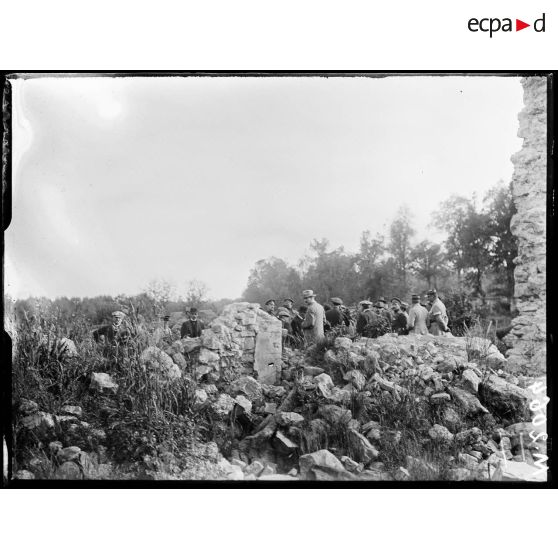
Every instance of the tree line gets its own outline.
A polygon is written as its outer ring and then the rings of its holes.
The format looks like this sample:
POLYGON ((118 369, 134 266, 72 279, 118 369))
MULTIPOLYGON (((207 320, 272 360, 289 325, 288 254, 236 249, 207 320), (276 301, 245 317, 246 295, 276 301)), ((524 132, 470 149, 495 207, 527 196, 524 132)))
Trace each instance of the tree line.
POLYGON ((261 302, 271 298, 297 297, 304 288, 312 288, 324 302, 334 296, 340 297, 348 304, 353 304, 364 298, 374 300, 382 296, 398 296, 408 299, 412 292, 422 292, 431 288, 476 298, 484 306, 488 297, 505 300, 502 311, 509 311, 513 296, 514 281, 513 272, 517 248, 509 226, 515 212, 510 186, 500 183, 488 191, 480 203, 475 194, 470 198, 454 195, 443 201, 432 217, 432 227, 446 234, 446 240, 438 244, 427 239, 416 239, 412 213, 407 206, 400 207, 386 233, 373 235, 367 230, 361 233, 359 251, 347 252, 343 247, 331 248, 328 239, 314 239, 310 245, 309 254, 294 266, 279 258, 272 257, 258 261, 250 272, 242 299, 261 302))

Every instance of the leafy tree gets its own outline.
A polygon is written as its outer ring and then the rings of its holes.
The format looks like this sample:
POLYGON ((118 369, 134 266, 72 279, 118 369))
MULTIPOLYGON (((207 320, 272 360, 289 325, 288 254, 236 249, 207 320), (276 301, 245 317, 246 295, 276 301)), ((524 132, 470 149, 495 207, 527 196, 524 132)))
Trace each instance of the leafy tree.
POLYGON ((411 214, 407 206, 403 205, 399 209, 390 227, 389 239, 390 239, 388 248, 393 260, 396 274, 395 283, 399 283, 401 289, 405 292, 407 291, 407 275, 411 261, 411 240, 415 233, 411 223, 412 219, 411 214))
POLYGON ((295 269, 290 267, 283 259, 273 257, 266 260, 259 260, 250 272, 247 287, 242 295, 244 299, 250 301, 263 303, 268 299, 273 298, 279 301, 286 297, 295 298, 296 294, 301 291, 301 278, 295 269))
POLYGON ((445 263, 446 257, 442 250, 441 245, 429 242, 428 240, 424 240, 415 246, 411 251, 411 262, 410 266, 412 271, 427 282, 428 288, 437 287, 437 278, 445 272, 445 263))
POLYGON ((513 298, 514 282, 514 260, 517 256, 517 243, 511 231, 511 220, 516 211, 510 187, 501 182, 488 192, 484 199, 488 221, 486 231, 491 240, 490 253, 490 268, 503 280, 496 283, 503 284, 503 288, 498 289, 499 293, 513 298))

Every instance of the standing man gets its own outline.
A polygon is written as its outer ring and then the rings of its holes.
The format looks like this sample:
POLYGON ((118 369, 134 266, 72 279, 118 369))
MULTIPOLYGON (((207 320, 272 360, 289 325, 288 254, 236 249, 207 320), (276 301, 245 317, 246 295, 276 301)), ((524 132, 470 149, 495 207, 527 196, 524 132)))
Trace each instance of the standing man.
POLYGON ((333 306, 330 310, 326 311, 326 320, 330 323, 331 327, 339 326, 344 324, 348 326, 350 322, 345 315, 343 311, 343 300, 337 297, 334 297, 330 300, 333 306))
POLYGON ((438 297, 436 289, 428 290, 427 296, 431 306, 429 313, 430 323, 430 331, 433 335, 440 336, 449 331, 448 325, 448 318, 446 308, 443 302, 438 297))
POLYGON ((402 301, 401 304, 401 311, 405 316, 408 321, 409 316, 408 311, 409 306, 407 302, 402 301))
POLYGON ((380 315, 384 317, 389 325, 391 326, 392 320, 393 322, 393 318, 392 314, 387 306, 386 300, 385 297, 381 296, 378 300, 377 302, 377 306, 380 310, 380 315))
POLYGON ((372 301, 364 300, 359 303, 360 307, 357 318, 356 325, 356 333, 364 336, 366 333, 367 327, 374 319, 372 308, 372 301))
POLYGON ((405 315, 401 310, 401 302, 399 298, 393 297, 391 300, 391 306, 393 318, 391 324, 391 330, 399 335, 408 335, 407 323, 407 319, 405 315))
POLYGON ((412 305, 409 313, 408 324, 408 328, 411 333, 419 334, 423 335, 428 334, 427 320, 428 318, 428 311, 424 306, 420 304, 420 296, 417 294, 412 294, 412 305))
POLYGON ((306 315, 301 325, 306 340, 309 344, 321 342, 325 339, 324 330, 325 314, 323 306, 315 301, 316 294, 311 290, 304 290, 302 294, 304 302, 307 307, 306 315))
POLYGON ((198 310, 195 308, 191 308, 189 312, 189 319, 182 324, 181 331, 181 338, 187 337, 194 338, 200 337, 203 329, 204 329, 204 324, 198 318, 198 310))
POLYGON ((274 299, 270 299, 265 302, 265 306, 264 311, 268 313, 270 315, 276 317, 276 302, 274 299))

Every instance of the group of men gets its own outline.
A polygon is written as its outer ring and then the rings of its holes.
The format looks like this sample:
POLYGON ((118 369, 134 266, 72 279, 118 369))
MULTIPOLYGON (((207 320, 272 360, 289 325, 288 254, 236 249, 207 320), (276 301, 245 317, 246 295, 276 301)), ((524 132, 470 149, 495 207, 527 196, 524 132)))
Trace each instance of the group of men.
MULTIPOLYGON (((374 304, 369 300, 362 300, 354 317, 339 297, 331 297, 331 305, 321 305, 316 300, 316 294, 311 290, 304 290, 302 294, 304 303, 295 310, 293 298, 285 298, 279 307, 274 299, 266 300, 264 311, 282 321, 284 344, 291 346, 299 346, 305 341, 308 345, 325 340, 325 331, 336 329, 343 333, 353 326, 357 334, 368 337, 376 337, 388 332, 404 335, 409 333, 443 335, 449 332, 447 309, 434 289, 427 292, 427 304, 422 304, 418 294, 413 293, 411 307, 397 297, 391 299, 391 307, 387 305, 385 298, 381 296, 374 304)), ((129 339, 131 332, 124 322, 125 314, 116 310, 112 315, 112 323, 93 331, 94 341, 115 344, 129 339)), ((188 313, 188 319, 182 323, 180 337, 200 337, 205 325, 199 320, 197 308, 191 308, 188 313)), ((164 316, 164 322, 167 328, 169 316, 164 316)))
POLYGON ((428 290, 426 303, 422 305, 419 294, 412 294, 410 306, 396 297, 392 297, 389 308, 385 298, 381 297, 374 303, 369 300, 360 301, 356 316, 352 317, 348 308, 344 306, 342 299, 335 297, 331 299, 331 305, 321 305, 316 300, 316 294, 311 290, 303 290, 302 297, 305 303, 296 310, 292 299, 286 297, 279 308, 275 299, 270 299, 265 302, 265 311, 281 320, 283 324, 283 335, 286 344, 296 346, 304 339, 308 343, 315 343, 325 338, 325 332, 331 329, 355 326, 356 333, 362 336, 375 337, 391 331, 403 336, 409 333, 443 335, 449 332, 447 312, 445 306, 438 296, 436 290, 428 290))

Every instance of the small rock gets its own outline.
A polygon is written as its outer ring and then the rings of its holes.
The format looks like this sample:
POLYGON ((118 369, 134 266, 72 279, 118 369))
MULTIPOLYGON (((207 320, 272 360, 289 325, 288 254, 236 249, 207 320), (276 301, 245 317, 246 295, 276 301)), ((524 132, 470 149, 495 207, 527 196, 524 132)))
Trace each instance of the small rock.
POLYGON ((239 459, 235 458, 231 459, 231 464, 234 466, 240 467, 240 468, 243 472, 244 470, 248 465, 243 461, 239 459))
POLYGON ((478 460, 474 457, 466 453, 459 453, 458 456, 458 462, 468 468, 472 468, 472 469, 476 468, 478 464, 478 460))
POLYGON ((243 480, 248 481, 253 481, 258 480, 258 478, 255 474, 249 473, 250 474, 245 474, 243 480))
POLYGON ((343 456, 339 459, 343 464, 346 470, 352 473, 360 473, 364 470, 364 465, 353 460, 347 456, 343 456))
POLYGON ((309 480, 330 480, 351 478, 341 462, 328 450, 323 449, 309 454, 302 455, 299 460, 300 474, 302 479, 309 480))
POLYGON ((80 467, 73 461, 66 461, 55 470, 54 476, 56 479, 67 480, 82 480, 82 475, 80 467))
POLYGON ((23 469, 21 469, 15 473, 14 478, 18 480, 31 480, 35 479, 35 475, 31 472, 27 470, 23 469))
POLYGON ((444 426, 436 424, 429 430, 429 435, 432 440, 445 444, 449 444, 454 440, 454 435, 444 426))
POLYGON ((394 479, 397 481, 405 481, 410 480, 411 476, 409 472, 406 468, 402 467, 399 467, 397 471, 394 474, 394 479))
POLYGON ((350 410, 342 408, 336 405, 322 405, 318 411, 319 415, 332 425, 344 423, 348 423, 352 418, 352 414, 350 410))
POLYGON ((293 468, 289 470, 287 474, 288 474, 288 476, 294 477, 298 476, 298 472, 296 468, 293 468))
POLYGON ((462 379, 463 387, 472 393, 478 393, 479 383, 480 385, 480 379, 474 371, 470 369, 463 370, 462 379))
POLYGON ((430 396, 430 402, 433 404, 440 404, 442 403, 451 401, 451 396, 447 393, 444 392, 440 393, 436 393, 430 396))
POLYGON ((319 376, 319 375, 324 373, 326 371, 322 368, 313 366, 305 366, 304 365, 303 370, 304 375, 311 377, 319 376))
POLYGON ((245 476, 245 480, 249 480, 246 477, 249 475, 254 475, 254 477, 256 477, 260 475, 264 469, 265 468, 263 464, 259 461, 255 460, 243 470, 245 476))
POLYGON ((377 459, 379 454, 378 450, 373 446, 367 438, 355 430, 350 428, 348 431, 349 440, 355 449, 355 452, 358 457, 365 465, 377 459))
POLYGON ((116 393, 118 389, 118 385, 112 378, 109 374, 105 373, 92 373, 91 380, 90 388, 94 391, 101 392, 107 392, 116 393))
POLYGON ((77 459, 81 453, 81 449, 76 446, 71 446, 64 448, 59 452, 58 451, 57 457, 60 462, 72 461, 77 459))
POLYGON ((252 411, 252 405, 251 401, 244 396, 242 395, 237 395, 235 398, 235 403, 242 408, 244 412, 249 413, 252 411))
POLYGON ((240 467, 236 466, 232 466, 232 471, 227 474, 227 479, 235 481, 236 480, 244 480, 244 474, 240 467))
POLYGON ((277 405, 276 403, 272 403, 266 402, 264 408, 264 413, 267 414, 275 414, 277 410, 277 405))
POLYGON ((279 425, 284 426, 295 426, 301 424, 305 420, 303 416, 297 413, 293 412, 285 412, 281 411, 276 414, 276 420, 279 425))
POLYGON ((334 348, 337 350, 342 350, 346 351, 350 350, 352 346, 352 340, 346 337, 337 337, 334 341, 334 348))
POLYGON ((277 451, 284 454, 289 455, 296 451, 298 449, 298 445, 293 442, 288 438, 281 432, 277 431, 273 440, 273 445, 277 451))
POLYGON ((65 414, 66 415, 71 415, 80 418, 82 417, 83 413, 82 407, 79 406, 65 405, 61 407, 61 412, 65 414))
POLYGON ((51 414, 40 411, 36 412, 36 413, 25 416, 21 419, 21 425, 25 428, 35 433, 38 438, 42 438, 50 435, 53 433, 55 425, 54 420, 51 414))
POLYGON ((275 465, 274 464, 266 463, 264 468, 260 475, 260 477, 262 476, 273 475, 277 473, 277 470, 275 465))

